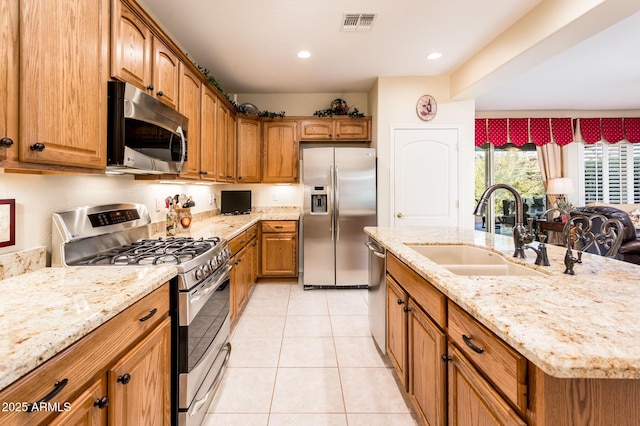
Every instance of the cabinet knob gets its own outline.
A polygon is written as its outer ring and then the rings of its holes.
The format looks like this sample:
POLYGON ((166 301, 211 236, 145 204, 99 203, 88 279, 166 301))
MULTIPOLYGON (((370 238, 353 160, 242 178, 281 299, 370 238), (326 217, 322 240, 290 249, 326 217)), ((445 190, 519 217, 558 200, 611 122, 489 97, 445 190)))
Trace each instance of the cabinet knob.
POLYGON ((45 147, 44 143, 39 142, 31 145, 30 144, 30 148, 32 151, 36 151, 41 152, 45 149, 45 147))
POLYGON ((14 143, 14 141, 12 139, 8 138, 5 137, 5 138, 0 139, 0 146, 5 147, 11 147, 14 143))
POLYGON ((398 299, 397 301, 398 305, 400 305, 404 304, 404 301, 402 299, 398 299))
POLYGON ((158 91, 157 94, 157 96, 162 97, 164 95, 162 91, 158 91))
POLYGON ((446 363, 451 361, 452 359, 452 357, 446 354, 443 354, 441 357, 442 362, 446 363))
POLYGON ((149 85, 145 88, 149 91, 153 91, 154 90, 154 86, 153 85, 149 85))
POLYGON ((404 312, 409 312, 410 310, 410 308, 405 306, 403 309, 404 312))
POLYGON ((240 176, 239 175, 238 180, 242 180, 242 176, 240 176))
POLYGON ((106 408, 108 406, 109 400, 107 396, 104 396, 98 399, 94 402, 94 406, 99 408, 102 409, 106 408))
POLYGON ((127 374, 122 375, 117 378, 117 382, 119 382, 126 385, 127 384, 130 382, 131 378, 130 374, 127 373, 127 374))

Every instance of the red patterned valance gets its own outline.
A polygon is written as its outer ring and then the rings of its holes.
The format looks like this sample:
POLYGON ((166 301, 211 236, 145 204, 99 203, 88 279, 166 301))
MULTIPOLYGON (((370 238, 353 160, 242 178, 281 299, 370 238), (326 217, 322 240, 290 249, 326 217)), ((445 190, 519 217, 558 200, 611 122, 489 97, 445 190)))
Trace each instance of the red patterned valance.
POLYGON ((583 118, 575 119, 563 117, 556 118, 479 118, 475 120, 475 146, 481 146, 488 142, 496 146, 502 146, 509 142, 518 147, 530 142, 538 146, 544 145, 553 141, 557 144, 562 146, 578 140, 591 144, 601 141, 616 143, 623 140, 633 143, 640 143, 640 117, 614 118, 583 118), (578 129, 580 138, 575 139, 574 134, 578 129))

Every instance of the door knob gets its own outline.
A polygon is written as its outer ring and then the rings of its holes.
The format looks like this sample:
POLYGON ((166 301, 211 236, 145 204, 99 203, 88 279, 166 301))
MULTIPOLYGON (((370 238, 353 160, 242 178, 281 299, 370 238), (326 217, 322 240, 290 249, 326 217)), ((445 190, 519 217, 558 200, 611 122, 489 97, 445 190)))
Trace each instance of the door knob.
POLYGON ((402 218, 403 216, 404 215, 400 212, 396 214, 397 219, 398 218, 402 218))

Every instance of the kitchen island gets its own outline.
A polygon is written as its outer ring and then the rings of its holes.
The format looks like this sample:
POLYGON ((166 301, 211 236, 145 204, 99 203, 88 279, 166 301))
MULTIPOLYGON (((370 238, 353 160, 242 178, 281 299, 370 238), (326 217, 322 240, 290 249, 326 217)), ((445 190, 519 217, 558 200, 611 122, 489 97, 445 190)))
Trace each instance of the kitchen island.
MULTIPOLYGON (((563 274, 565 248, 547 245, 551 267, 534 266, 535 252, 527 249, 528 259, 513 259, 513 241, 511 237, 458 228, 383 228, 367 227, 365 232, 380 243, 394 257, 424 279, 446 298, 450 323, 453 312, 460 308, 522 357, 526 366, 521 374, 524 383, 519 382, 523 405, 515 408, 528 424, 634 424, 636 415, 624 417, 640 406, 640 326, 640 266, 585 253, 581 264, 575 264, 575 276, 563 274), (407 246, 430 244, 470 245, 487 248, 503 255, 509 260, 541 272, 535 276, 470 276, 456 275, 407 246), (614 419, 613 414, 622 415, 622 423, 606 423, 614 419)), ((441 326, 451 342, 451 324, 441 326)))

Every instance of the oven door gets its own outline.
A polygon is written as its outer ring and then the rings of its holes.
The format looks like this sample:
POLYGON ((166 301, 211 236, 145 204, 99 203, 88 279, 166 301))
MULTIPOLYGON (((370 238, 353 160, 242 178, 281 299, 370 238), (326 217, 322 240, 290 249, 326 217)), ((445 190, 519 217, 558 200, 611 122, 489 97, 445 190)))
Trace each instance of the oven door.
POLYGON ((229 264, 227 265, 190 290, 178 293, 178 363, 179 385, 178 396, 179 411, 192 410, 201 406, 206 411, 205 401, 201 401, 200 394, 213 394, 212 390, 217 384, 222 374, 231 348, 227 346, 230 333, 229 305, 230 297, 229 264), (197 393, 199 397, 196 402, 197 393))

